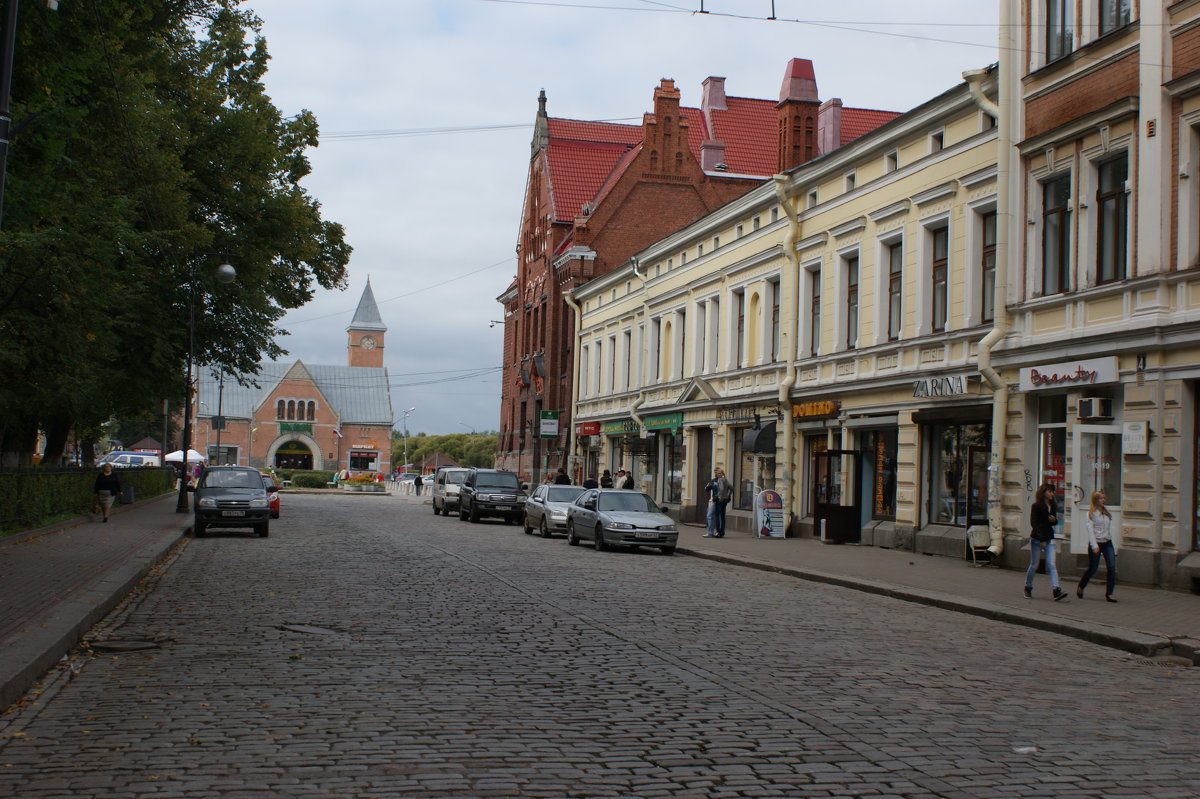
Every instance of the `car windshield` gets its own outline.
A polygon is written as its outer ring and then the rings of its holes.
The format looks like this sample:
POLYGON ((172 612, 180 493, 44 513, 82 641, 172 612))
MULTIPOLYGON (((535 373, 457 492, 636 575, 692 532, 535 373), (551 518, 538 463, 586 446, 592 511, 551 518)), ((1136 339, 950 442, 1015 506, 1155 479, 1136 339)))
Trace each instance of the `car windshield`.
POLYGON ((476 488, 519 490, 519 484, 516 476, 512 474, 493 473, 479 475, 476 488))
POLYGON ((586 489, 580 487, 560 486, 550 486, 547 492, 547 500, 551 502, 571 502, 581 493, 586 489))
POLYGON ((205 472, 203 480, 203 487, 209 488, 216 487, 243 488, 263 488, 263 479, 259 473, 251 471, 238 471, 210 470, 205 472))
POLYGON ((597 509, 603 511, 625 511, 657 513, 661 511, 654 501, 646 494, 630 492, 628 493, 605 493, 600 495, 597 504, 597 509))
POLYGON ((464 482, 467 472, 463 471, 448 471, 445 476, 445 482, 448 484, 461 484, 464 482))

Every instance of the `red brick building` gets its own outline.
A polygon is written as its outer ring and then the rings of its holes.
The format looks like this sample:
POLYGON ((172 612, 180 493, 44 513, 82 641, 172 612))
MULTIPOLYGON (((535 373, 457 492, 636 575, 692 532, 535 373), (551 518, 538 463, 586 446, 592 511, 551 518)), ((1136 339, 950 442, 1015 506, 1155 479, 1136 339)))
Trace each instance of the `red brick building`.
POLYGON ((811 61, 793 58, 787 65, 778 101, 726 95, 724 77, 709 77, 703 82, 700 107, 681 106, 681 94, 672 80, 663 79, 653 93, 653 112, 645 113, 640 126, 552 118, 548 116, 544 91, 539 98, 519 239, 517 278, 498 299, 504 307, 505 335, 498 468, 509 468, 535 484, 567 463, 572 393, 574 315, 564 294, 623 263, 641 249, 740 196, 774 174, 798 166, 844 144, 894 118, 897 113, 843 107, 839 99, 821 104, 811 61), (558 413, 557 437, 543 437, 540 422, 544 411, 558 413))

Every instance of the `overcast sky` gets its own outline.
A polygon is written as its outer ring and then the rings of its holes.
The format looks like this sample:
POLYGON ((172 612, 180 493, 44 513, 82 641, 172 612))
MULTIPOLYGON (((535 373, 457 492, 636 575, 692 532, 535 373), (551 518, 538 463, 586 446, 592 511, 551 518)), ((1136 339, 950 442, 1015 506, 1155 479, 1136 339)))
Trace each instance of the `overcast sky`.
POLYGON ((353 251, 346 291, 319 292, 312 303, 285 316, 282 325, 291 334, 280 341, 290 356, 312 364, 345 364, 346 329, 368 277, 388 329, 385 352, 398 430, 409 407, 408 431, 437 434, 498 429, 503 327, 497 299, 516 275, 515 251, 539 90, 546 90, 550 116, 639 123, 661 78, 674 78, 684 105, 699 106, 701 82, 708 76, 725 76, 728 95, 777 99, 786 63, 795 56, 813 60, 821 100, 839 97, 849 106, 905 111, 961 82, 961 72, 996 62, 996 0, 839 0, 703 0, 678 0, 244 0, 261 17, 270 55, 267 91, 285 116, 311 109, 320 124, 321 146, 309 152, 314 171, 304 182, 327 218, 344 225, 353 251))

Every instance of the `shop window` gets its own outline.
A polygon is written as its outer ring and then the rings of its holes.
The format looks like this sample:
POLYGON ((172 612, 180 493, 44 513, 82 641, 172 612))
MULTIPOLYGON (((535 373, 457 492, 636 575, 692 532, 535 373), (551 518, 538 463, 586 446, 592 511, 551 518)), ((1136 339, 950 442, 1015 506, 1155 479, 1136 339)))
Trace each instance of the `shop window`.
POLYGON ((947 424, 930 425, 930 470, 928 475, 929 497, 929 520, 934 523, 963 527, 987 522, 987 469, 990 457, 990 424, 947 424))
POLYGON ((732 476, 734 491, 733 507, 740 510, 753 510, 755 494, 763 490, 775 488, 775 453, 763 453, 743 452, 742 445, 743 436, 749 428, 731 428, 730 433, 734 441, 734 472, 732 476))
POLYGON ((237 465, 238 461, 238 446, 224 446, 218 447, 210 444, 207 448, 208 463, 215 465, 237 465))
POLYGON ((1048 483, 1054 486, 1059 496, 1065 496, 1066 486, 1066 440, 1067 404, 1065 395, 1039 396, 1038 403, 1038 473, 1036 479, 1031 482, 1035 490, 1043 483, 1048 483))
POLYGON ((682 503, 683 472, 685 457, 685 453, 682 435, 668 434, 664 436, 663 450, 666 467, 666 481, 664 487, 663 503, 678 505, 682 503))
POLYGON ((349 469, 353 471, 375 471, 377 467, 377 453, 373 452, 369 452, 351 451, 349 461, 349 469))
POLYGON ((871 509, 870 518, 874 520, 895 520, 896 478, 896 468, 898 444, 898 431, 895 427, 890 429, 864 431, 860 438, 863 455, 863 476, 864 506, 871 509))

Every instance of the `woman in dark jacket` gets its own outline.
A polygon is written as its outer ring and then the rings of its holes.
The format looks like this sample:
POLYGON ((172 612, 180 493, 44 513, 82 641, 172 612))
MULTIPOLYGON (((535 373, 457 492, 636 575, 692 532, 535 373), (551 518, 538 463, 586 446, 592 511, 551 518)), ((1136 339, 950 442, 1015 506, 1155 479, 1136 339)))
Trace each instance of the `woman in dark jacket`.
POLYGON ((108 522, 111 506, 121 490, 121 486, 118 476, 114 473, 112 464, 106 463, 102 468, 94 483, 95 501, 101 510, 104 524, 108 522))
POLYGON ((1034 577, 1040 560, 1044 555, 1052 587, 1052 596, 1055 601, 1063 601, 1068 595, 1061 590, 1055 562, 1054 541, 1055 534, 1054 528, 1058 521, 1059 510, 1055 498, 1055 488, 1049 483, 1042 485, 1038 490, 1030 512, 1031 522, 1030 563, 1026 575, 1024 593, 1025 598, 1031 598, 1034 577))

